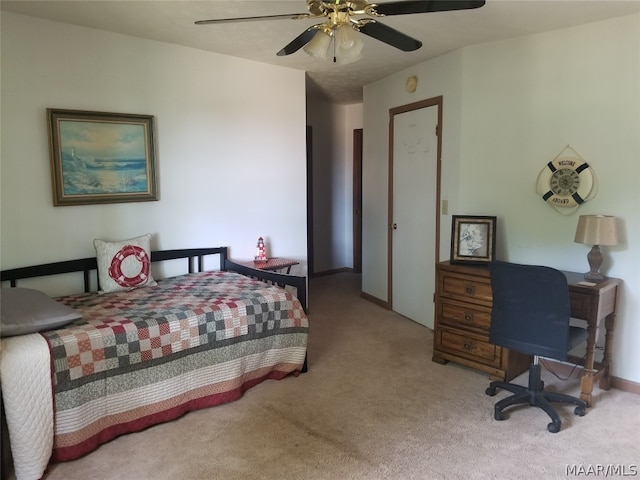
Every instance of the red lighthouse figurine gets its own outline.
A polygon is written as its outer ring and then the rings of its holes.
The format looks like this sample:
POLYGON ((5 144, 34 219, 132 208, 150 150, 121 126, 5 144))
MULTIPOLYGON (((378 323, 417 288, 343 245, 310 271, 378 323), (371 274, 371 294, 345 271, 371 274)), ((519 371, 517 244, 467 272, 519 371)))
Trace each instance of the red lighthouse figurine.
POLYGON ((259 237, 257 245, 257 253, 255 257, 255 261, 258 261, 263 262, 267 260, 266 255, 265 247, 263 239, 263 237, 259 237))

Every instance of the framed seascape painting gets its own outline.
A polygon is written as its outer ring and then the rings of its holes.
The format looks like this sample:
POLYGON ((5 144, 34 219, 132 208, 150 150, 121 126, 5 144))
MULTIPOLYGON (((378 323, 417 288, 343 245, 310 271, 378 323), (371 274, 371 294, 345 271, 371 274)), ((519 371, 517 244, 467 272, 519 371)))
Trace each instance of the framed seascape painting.
POLYGON ((144 115, 53 109, 47 109, 47 114, 54 206, 97 204, 149 201, 157 201, 157 187, 154 130, 154 116, 144 115))
POLYGON ((465 216, 453 215, 452 219, 451 250, 450 263, 471 264, 486 264, 494 260, 495 254, 496 232, 496 216, 465 216))

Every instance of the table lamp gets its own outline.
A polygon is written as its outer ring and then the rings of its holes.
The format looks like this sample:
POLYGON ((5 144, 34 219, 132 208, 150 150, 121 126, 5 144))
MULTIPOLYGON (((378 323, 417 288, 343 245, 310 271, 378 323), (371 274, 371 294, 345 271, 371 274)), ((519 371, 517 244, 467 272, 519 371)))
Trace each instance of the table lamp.
POLYGON ((617 245, 618 239, 616 217, 605 215, 581 215, 578 222, 574 242, 593 246, 588 254, 587 259, 591 270, 584 275, 585 280, 596 281, 603 280, 604 277, 599 271, 603 258, 600 249, 600 245, 617 245))

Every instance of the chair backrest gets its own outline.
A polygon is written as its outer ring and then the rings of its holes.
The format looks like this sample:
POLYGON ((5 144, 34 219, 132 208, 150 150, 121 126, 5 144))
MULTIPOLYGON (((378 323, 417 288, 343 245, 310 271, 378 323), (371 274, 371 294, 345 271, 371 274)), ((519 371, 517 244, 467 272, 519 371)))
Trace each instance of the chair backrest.
POLYGON ((566 360, 570 325, 570 307, 567 280, 563 273, 550 267, 494 261, 489 264, 493 299, 492 314, 489 339, 491 343, 530 355, 538 355, 562 360, 566 360))

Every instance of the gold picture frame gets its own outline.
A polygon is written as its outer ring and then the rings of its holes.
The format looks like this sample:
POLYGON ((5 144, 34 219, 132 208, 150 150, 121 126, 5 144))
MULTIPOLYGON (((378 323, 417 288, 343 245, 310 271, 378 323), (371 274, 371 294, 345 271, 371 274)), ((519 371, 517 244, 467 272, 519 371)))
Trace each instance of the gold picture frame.
POLYGON ((154 116, 144 115, 57 109, 47 109, 53 197, 54 206, 120 203, 127 202, 158 201, 154 128, 154 116))
POLYGON ((496 229, 496 222, 497 218, 494 216, 471 216, 453 215, 452 219, 451 248, 450 263, 469 264, 487 264, 495 259, 496 229))

